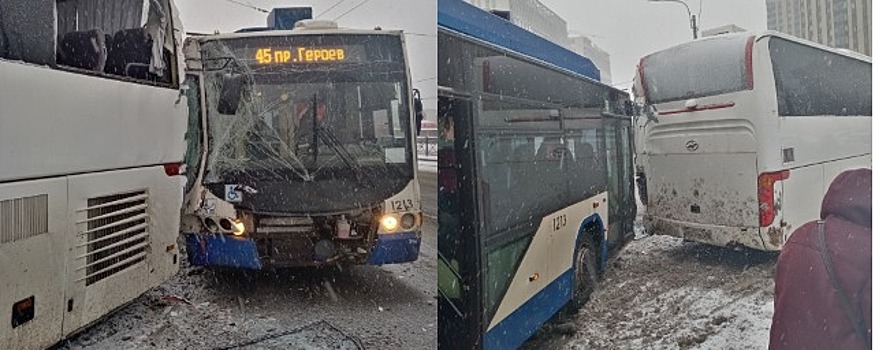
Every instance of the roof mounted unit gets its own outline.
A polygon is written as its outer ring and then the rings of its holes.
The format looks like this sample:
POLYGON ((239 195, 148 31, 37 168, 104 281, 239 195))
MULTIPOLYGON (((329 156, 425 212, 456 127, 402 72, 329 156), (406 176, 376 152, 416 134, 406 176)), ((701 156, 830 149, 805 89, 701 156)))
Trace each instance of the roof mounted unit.
POLYGON ((267 27, 274 30, 292 30, 298 21, 312 19, 312 7, 286 7, 284 8, 276 8, 272 9, 267 18, 267 27))

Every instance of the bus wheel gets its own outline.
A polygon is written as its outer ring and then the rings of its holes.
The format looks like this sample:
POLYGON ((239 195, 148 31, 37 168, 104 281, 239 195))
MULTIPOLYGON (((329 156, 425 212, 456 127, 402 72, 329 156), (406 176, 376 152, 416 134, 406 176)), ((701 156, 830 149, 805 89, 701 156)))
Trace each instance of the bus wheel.
POLYGON ((574 272, 574 286, 570 312, 575 313, 587 302, 597 286, 597 265, 598 257, 596 245, 594 241, 591 237, 587 237, 578 251, 575 261, 574 272))

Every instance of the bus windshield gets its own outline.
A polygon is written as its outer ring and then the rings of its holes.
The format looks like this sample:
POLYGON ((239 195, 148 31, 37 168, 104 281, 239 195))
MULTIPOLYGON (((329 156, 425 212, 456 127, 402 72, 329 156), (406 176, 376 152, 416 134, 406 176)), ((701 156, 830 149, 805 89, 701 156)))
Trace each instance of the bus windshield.
MULTIPOLYGON (((340 193, 352 193, 364 186, 377 192, 367 201, 378 203, 383 190, 396 191, 412 178, 412 148, 407 76, 399 38, 386 35, 297 35, 286 36, 249 37, 209 41, 202 46, 206 76, 206 94, 209 152, 204 180, 208 184, 243 183, 265 186, 298 183, 297 195, 306 195, 306 191, 332 187, 340 193)), ((329 207, 353 204, 348 200, 336 200, 329 207)), ((312 210, 329 209, 324 206, 312 210)))
POLYGON ((641 62, 641 66, 644 88, 649 103, 660 103, 715 95, 744 90, 747 86, 748 74, 745 64, 745 45, 750 37, 745 35, 717 36, 687 43, 644 57, 641 62))

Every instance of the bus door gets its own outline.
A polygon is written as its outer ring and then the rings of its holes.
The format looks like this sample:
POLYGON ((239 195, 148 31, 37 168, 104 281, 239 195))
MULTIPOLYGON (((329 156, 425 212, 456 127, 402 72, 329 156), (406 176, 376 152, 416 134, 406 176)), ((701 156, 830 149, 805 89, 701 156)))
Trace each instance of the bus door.
POLYGON ((449 97, 442 91, 438 103, 438 242, 439 259, 438 266, 438 286, 439 298, 438 307, 440 348, 467 349, 477 347, 483 326, 479 296, 480 284, 480 237, 477 233, 477 206, 474 195, 474 169, 472 140, 472 100, 464 97, 449 97))
POLYGON ((630 118, 620 118, 609 116, 604 118, 604 123, 606 150, 605 158, 607 171, 609 199, 609 223, 608 246, 612 249, 621 246, 623 241, 630 239, 634 234, 632 226, 636 215, 636 205, 634 195, 634 174, 632 158, 632 126, 630 118))

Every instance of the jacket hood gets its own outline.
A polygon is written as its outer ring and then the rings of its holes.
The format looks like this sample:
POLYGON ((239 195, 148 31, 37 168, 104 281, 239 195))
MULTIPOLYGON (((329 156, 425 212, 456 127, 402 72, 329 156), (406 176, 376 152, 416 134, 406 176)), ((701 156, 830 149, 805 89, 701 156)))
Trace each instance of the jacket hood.
POLYGON ((872 176, 871 169, 856 169, 843 172, 837 176, 830 186, 823 200, 821 211, 821 219, 826 219, 829 215, 834 215, 862 226, 871 227, 872 211, 872 176))

